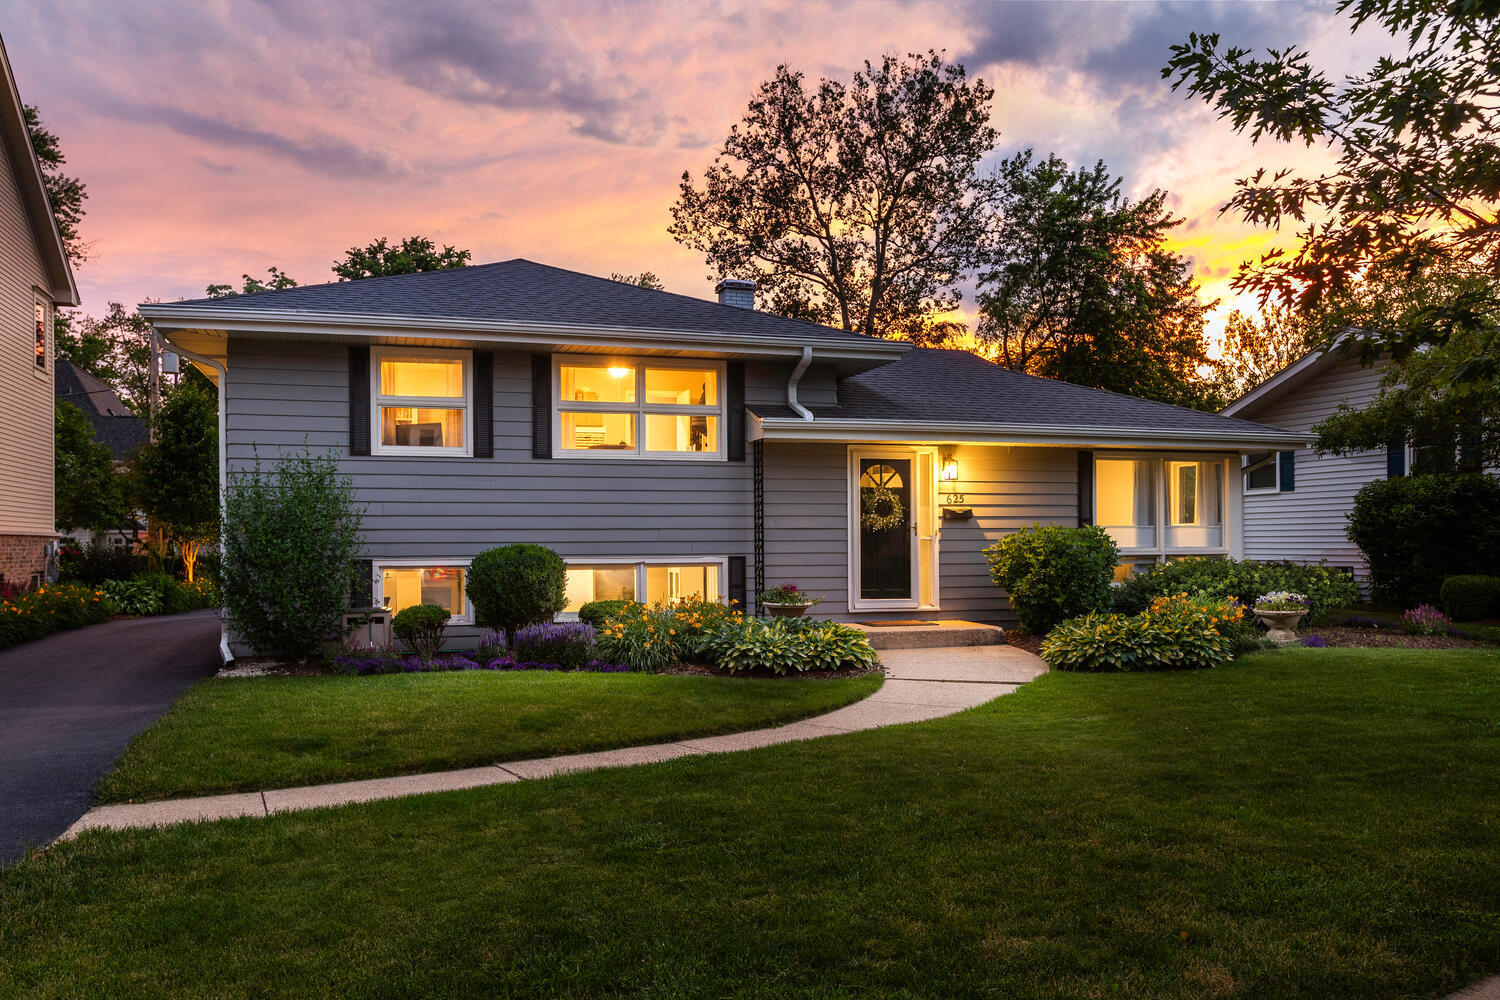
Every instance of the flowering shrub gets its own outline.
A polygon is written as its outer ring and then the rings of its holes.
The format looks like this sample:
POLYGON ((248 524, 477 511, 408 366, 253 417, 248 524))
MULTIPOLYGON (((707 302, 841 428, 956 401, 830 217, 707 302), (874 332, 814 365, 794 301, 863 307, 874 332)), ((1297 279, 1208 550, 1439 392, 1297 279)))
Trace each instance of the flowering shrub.
POLYGON ((483 662, 503 655, 507 648, 505 632, 498 630, 486 629, 481 632, 476 651, 476 658, 483 662))
POLYGON ((555 664, 561 669, 579 669, 590 660, 597 633, 592 625, 579 621, 527 625, 517 630, 511 644, 511 655, 520 660, 555 664))
POLYGON ((1095 672, 1210 668, 1232 660, 1236 649, 1235 631, 1245 622, 1245 609, 1236 601, 1178 595, 1156 598, 1145 612, 1134 616, 1093 613, 1064 622, 1053 629, 1042 643, 1041 656, 1056 669, 1095 672))
POLYGON ((101 591, 82 584, 57 584, 15 594, 7 599, 0 599, 0 649, 41 638, 58 631, 67 630, 107 621, 116 609, 101 591))
POLYGON ((720 622, 705 632, 702 642, 703 654, 729 673, 753 671, 783 674, 850 668, 873 669, 880 661, 861 630, 829 621, 782 618, 763 619, 742 618, 720 622))
POLYGON ((600 600, 584 603, 578 611, 578 619, 591 625, 598 630, 610 619, 633 613, 644 606, 635 601, 623 600, 600 600))
POLYGON ((1274 591, 1263 594, 1255 600, 1254 606, 1256 610, 1283 612, 1308 612, 1311 608, 1311 603, 1306 595, 1287 591, 1274 591))
POLYGON ((657 671, 674 662, 679 656, 676 641, 678 633, 676 617, 671 608, 639 608, 622 617, 609 620, 596 637, 596 654, 607 661, 624 663, 638 671, 657 671))
POLYGON ((762 591, 759 596, 762 603, 779 604, 808 607, 820 603, 821 599, 803 591, 794 584, 784 584, 778 587, 762 591))
POLYGON ((679 658, 692 659, 702 656, 702 642, 706 633, 725 623, 738 623, 744 619, 743 613, 729 604, 705 600, 695 595, 669 608, 673 620, 672 629, 676 631, 671 637, 679 658))
POLYGON ((1441 611, 1429 604, 1421 604, 1403 613, 1400 628, 1408 634, 1419 635, 1444 635, 1449 633, 1451 622, 1441 611))
POLYGON ((1357 585, 1349 574, 1331 566, 1212 558, 1193 558, 1154 566, 1144 572, 1135 574, 1115 589, 1115 607, 1126 613, 1138 613, 1146 609, 1153 597, 1184 592, 1220 597, 1238 596, 1243 598, 1280 590, 1307 595, 1313 620, 1320 620, 1336 609, 1354 604, 1358 599, 1357 585))

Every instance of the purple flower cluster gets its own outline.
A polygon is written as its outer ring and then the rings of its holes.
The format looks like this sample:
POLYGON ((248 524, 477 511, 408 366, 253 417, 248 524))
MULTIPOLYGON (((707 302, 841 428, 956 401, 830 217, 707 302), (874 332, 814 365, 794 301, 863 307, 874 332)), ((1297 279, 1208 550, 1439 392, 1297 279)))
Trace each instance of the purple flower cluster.
POLYGON ((594 647, 596 633, 593 626, 584 621, 533 624, 519 629, 514 634, 509 652, 513 656, 524 661, 554 663, 565 669, 580 669, 589 661, 594 647))
POLYGON ((1301 644, 1305 647, 1318 648, 1324 648, 1329 646, 1327 640, 1321 636, 1314 634, 1305 637, 1301 640, 1301 644))
POLYGON ((1405 612, 1401 618, 1401 629, 1411 634, 1432 635, 1442 635, 1450 631, 1451 622, 1440 610, 1429 604, 1422 604, 1405 612))

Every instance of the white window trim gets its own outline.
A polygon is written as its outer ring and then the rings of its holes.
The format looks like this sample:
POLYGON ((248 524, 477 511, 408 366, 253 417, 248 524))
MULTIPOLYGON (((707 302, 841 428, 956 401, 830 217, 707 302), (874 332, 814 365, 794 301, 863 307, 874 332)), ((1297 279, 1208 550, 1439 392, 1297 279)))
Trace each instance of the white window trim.
POLYGON ((473 352, 468 350, 379 346, 371 348, 370 375, 371 425, 371 454, 389 456, 435 456, 472 457, 474 424, 473 352), (462 400, 446 397, 383 396, 380 391, 380 370, 383 359, 419 359, 427 357, 442 358, 456 358, 462 361, 464 393, 462 400), (463 409, 464 441, 462 446, 416 446, 385 445, 382 440, 381 410, 383 406, 400 407, 420 407, 444 409, 463 409))
POLYGON ((1233 539, 1237 534, 1237 527, 1231 525, 1237 507, 1230 497, 1231 456, 1185 453, 1119 452, 1094 452, 1092 511, 1094 523, 1098 524, 1099 492, 1097 466, 1100 460, 1123 459, 1152 462, 1155 491, 1155 544, 1148 547, 1120 547, 1121 562, 1139 562, 1146 558, 1161 562, 1170 557, 1192 555, 1228 555, 1235 551, 1233 539), (1224 467, 1223 487, 1225 494, 1221 499, 1223 511, 1219 546, 1192 547, 1166 544, 1167 532, 1173 527, 1192 527, 1169 524, 1170 486, 1166 479, 1167 462, 1221 463, 1224 467))
POLYGON ((572 354, 553 354, 552 359, 551 394, 552 449, 553 458, 572 459, 694 461, 724 461, 727 455, 725 441, 727 432, 726 367, 725 362, 706 359, 619 357, 572 354), (628 413, 636 417, 635 450, 598 449, 594 450, 563 448, 561 412, 628 413), (606 368, 612 366, 631 367, 635 372, 636 386, 635 403, 625 403, 562 401, 560 369, 565 366, 606 368), (650 413, 717 417, 715 450, 702 452, 646 451, 645 415, 650 413), (716 372, 717 404, 702 406, 679 404, 650 404, 645 402, 645 369, 711 370, 716 372))
POLYGON ((33 353, 30 365, 35 378, 46 380, 51 376, 54 354, 54 320, 51 302, 39 294, 34 297, 34 309, 31 318, 34 324, 37 309, 41 309, 43 329, 43 364, 39 366, 35 364, 34 356, 35 336, 34 328, 30 339, 33 353))
POLYGON ((383 575, 385 569, 416 568, 458 568, 464 570, 464 598, 465 614, 460 616, 450 616, 449 625, 474 625, 473 605, 466 591, 471 560, 467 558, 386 558, 372 560, 372 604, 376 607, 385 607, 385 596, 383 592, 383 575))
POLYGON ((1243 495, 1250 496, 1274 494, 1280 492, 1280 453, 1274 450, 1269 453, 1269 457, 1261 462, 1256 462, 1253 467, 1248 461, 1249 455, 1242 455, 1240 469, 1243 495), (1266 487, 1251 488, 1248 484, 1248 475, 1252 468, 1261 467, 1268 465, 1274 470, 1275 480, 1272 486, 1266 487))
MULTIPOLYGON (((596 557, 563 556, 566 567, 619 566, 635 566, 636 601, 645 603, 647 579, 646 572, 648 566, 716 566, 718 571, 718 586, 721 601, 728 601, 728 557, 715 555, 701 556, 693 555, 682 556, 624 557, 618 556, 596 557)), ((577 612, 564 612, 557 614, 558 621, 578 621, 577 612)))

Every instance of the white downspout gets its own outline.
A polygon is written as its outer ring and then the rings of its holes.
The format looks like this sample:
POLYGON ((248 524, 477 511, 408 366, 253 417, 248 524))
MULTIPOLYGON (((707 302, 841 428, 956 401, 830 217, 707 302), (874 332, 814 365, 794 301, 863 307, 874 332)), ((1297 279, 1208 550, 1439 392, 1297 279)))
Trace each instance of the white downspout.
POLYGON ((813 356, 813 350, 811 346, 803 346, 800 360, 792 372, 787 385, 787 398, 789 407, 805 421, 811 421, 815 419, 814 414, 804 406, 797 401, 797 388, 801 378, 811 364, 813 356))
MULTIPOLYGON (((218 417, 218 465, 220 508, 222 512, 227 490, 227 443, 226 439, 227 409, 227 364, 172 344, 170 349, 194 362, 211 367, 218 373, 217 383, 218 417)), ((222 610, 220 652, 223 663, 227 664, 234 660, 229 645, 227 629, 222 623, 222 610)), ((158 360, 153 358, 153 366, 158 360)))

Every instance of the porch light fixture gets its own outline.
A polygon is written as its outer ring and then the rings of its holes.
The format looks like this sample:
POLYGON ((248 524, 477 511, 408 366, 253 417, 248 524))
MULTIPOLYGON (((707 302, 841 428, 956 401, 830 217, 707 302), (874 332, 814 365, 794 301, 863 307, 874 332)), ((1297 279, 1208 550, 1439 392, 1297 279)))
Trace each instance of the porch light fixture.
POLYGON ((940 452, 940 466, 939 477, 942 482, 953 482, 959 479, 959 467, 954 453, 951 449, 940 452))

